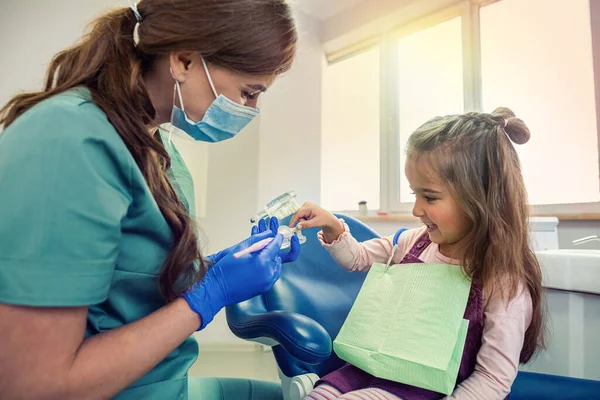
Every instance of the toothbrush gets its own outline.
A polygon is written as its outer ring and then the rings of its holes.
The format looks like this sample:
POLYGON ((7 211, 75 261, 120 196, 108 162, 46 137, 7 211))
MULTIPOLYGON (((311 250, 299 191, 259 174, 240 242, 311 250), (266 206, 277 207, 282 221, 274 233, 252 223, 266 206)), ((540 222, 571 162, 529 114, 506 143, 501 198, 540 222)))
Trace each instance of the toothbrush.
POLYGON ((259 251, 266 247, 266 246, 275 238, 271 237, 270 238, 264 239, 252 245, 247 248, 236 253, 232 256, 236 259, 248 254, 259 251))

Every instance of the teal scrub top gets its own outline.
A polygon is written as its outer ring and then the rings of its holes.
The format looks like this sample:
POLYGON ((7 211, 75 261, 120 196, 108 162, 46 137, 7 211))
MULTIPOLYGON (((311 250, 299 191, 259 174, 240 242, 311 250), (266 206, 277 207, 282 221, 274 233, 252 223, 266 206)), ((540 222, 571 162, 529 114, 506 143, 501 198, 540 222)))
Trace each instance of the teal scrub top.
MULTIPOLYGON (((148 315, 164 305, 157 283, 158 272, 172 245, 171 232, 131 154, 101 109, 93 102, 89 90, 79 87, 55 96, 36 105, 11 124, 0 136, 0 303, 45 307, 89 306, 86 337, 125 325, 148 315)), ((196 340, 190 337, 152 370, 114 399, 187 399, 187 371, 197 358, 198 348, 196 340)), ((168 173, 177 191, 189 207, 193 210, 193 188, 189 172, 172 143, 163 140, 173 156, 173 166, 168 173)))

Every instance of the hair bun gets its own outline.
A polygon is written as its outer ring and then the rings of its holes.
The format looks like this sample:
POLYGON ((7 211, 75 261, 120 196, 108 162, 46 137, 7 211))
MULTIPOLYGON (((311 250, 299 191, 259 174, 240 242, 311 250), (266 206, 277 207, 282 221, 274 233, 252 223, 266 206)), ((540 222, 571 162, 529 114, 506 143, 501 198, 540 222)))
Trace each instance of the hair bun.
POLYGON ((521 145, 527 143, 530 139, 531 135, 530 131, 524 122, 520 119, 515 117, 515 115, 513 111, 505 107, 498 107, 491 114, 493 118, 501 123, 505 132, 512 142, 521 145))

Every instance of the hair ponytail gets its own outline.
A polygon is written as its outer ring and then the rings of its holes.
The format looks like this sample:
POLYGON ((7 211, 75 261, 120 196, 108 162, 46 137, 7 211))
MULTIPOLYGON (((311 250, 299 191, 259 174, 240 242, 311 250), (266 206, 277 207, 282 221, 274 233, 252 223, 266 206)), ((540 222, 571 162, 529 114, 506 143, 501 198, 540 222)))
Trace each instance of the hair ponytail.
POLYGON ((202 278, 206 271, 206 266, 201 256, 193 223, 164 172, 170 166, 170 159, 159 138, 150 134, 155 113, 142 77, 142 59, 137 55, 133 40, 133 32, 137 21, 131 9, 123 8, 106 14, 93 22, 90 30, 78 44, 57 54, 49 65, 44 90, 39 92, 21 94, 13 98, 0 112, 0 124, 7 127, 35 104, 77 86, 85 86, 90 90, 94 102, 102 109, 125 143, 143 174, 151 192, 172 231, 174 247, 163 264, 159 278, 160 290, 168 301, 173 299, 192 282, 202 278), (199 261, 199 269, 194 268, 194 261, 199 261), (179 288, 176 283, 182 283, 179 288))

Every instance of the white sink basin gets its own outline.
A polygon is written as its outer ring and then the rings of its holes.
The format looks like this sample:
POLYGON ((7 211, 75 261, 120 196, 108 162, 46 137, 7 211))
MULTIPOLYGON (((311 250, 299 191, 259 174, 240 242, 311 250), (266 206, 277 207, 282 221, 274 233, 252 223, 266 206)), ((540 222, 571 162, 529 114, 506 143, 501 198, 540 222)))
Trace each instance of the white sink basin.
POLYGON ((543 275, 543 286, 547 288, 595 294, 600 294, 600 250, 586 250, 563 249, 559 250, 549 250, 537 251, 536 255, 542 267, 543 275))

